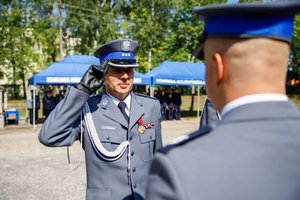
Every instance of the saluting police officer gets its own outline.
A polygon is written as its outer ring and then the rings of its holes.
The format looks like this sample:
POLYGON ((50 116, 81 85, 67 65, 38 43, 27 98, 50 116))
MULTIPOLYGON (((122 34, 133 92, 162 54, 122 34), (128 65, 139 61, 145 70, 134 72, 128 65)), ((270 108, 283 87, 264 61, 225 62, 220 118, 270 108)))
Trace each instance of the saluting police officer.
POLYGON ((152 97, 135 94, 131 91, 133 86, 134 68, 138 67, 134 55, 138 50, 138 45, 135 41, 123 39, 119 39, 107 43, 97 49, 94 55, 100 59, 100 66, 93 65, 86 71, 79 84, 69 89, 65 97, 56 107, 46 120, 39 134, 39 138, 40 142, 47 146, 55 147, 72 145, 75 140, 83 139, 83 144, 85 152, 87 177, 87 186, 86 199, 91 200, 113 200, 130 199, 139 200, 144 199, 146 186, 146 176, 148 172, 153 155, 156 151, 162 147, 160 102, 152 97), (100 95, 93 95, 104 83, 105 89, 100 95))
POLYGON ((289 45, 292 39, 294 15, 300 12, 300 0, 278 2, 213 5, 206 7, 194 7, 194 12, 205 20, 205 32, 203 40, 195 53, 196 57, 203 59, 203 47, 206 70, 206 84, 208 95, 216 109, 220 112, 222 118, 213 129, 207 126, 190 135, 189 138, 171 146, 167 146, 155 155, 150 171, 146 200, 257 200, 295 200, 300 199, 300 155, 300 113, 297 107, 290 101, 285 93, 285 83, 289 53, 289 45))

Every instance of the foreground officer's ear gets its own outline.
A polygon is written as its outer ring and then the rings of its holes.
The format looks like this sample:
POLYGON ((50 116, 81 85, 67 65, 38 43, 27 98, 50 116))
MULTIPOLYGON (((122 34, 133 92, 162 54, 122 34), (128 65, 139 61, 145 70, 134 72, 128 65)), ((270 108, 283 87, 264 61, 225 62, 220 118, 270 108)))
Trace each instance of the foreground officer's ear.
POLYGON ((107 64, 105 68, 103 65, 101 69, 99 65, 91 65, 87 71, 86 71, 79 84, 75 85, 76 88, 90 95, 96 92, 102 86, 104 81, 104 77, 107 71, 107 64))

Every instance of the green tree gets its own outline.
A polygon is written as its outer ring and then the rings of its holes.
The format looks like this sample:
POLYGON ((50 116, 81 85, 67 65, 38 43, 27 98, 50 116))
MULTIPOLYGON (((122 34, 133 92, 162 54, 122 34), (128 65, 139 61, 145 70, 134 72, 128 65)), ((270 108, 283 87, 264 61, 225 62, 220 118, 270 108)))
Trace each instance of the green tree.
MULTIPOLYGON (((88 0, 84 1, 70 0, 65 0, 62 5, 63 12, 65 12, 66 16, 64 20, 63 27, 64 31, 70 33, 70 37, 78 39, 75 46, 75 52, 82 54, 90 54, 94 52, 97 47, 111 40, 119 38, 120 36, 118 24, 118 14, 119 6, 116 1, 111 0, 103 1, 88 0)), ((68 52, 71 49, 67 49, 68 52)))
POLYGON ((291 53, 290 67, 289 65, 290 70, 291 70, 300 74, 300 15, 296 16, 294 24, 293 40, 292 44, 291 53))
POLYGON ((41 51, 40 53, 42 57, 40 61, 41 65, 41 69, 45 68, 49 64, 58 60, 59 54, 59 23, 60 17, 58 12, 58 8, 56 0, 35 0, 32 6, 32 14, 36 17, 31 22, 31 26, 33 30, 33 37, 36 44, 37 50, 41 51))
POLYGON ((1 60, 2 65, 7 73, 6 74, 13 87, 12 86, 13 91, 12 92, 15 97, 17 97, 19 92, 17 86, 18 81, 21 80, 24 94, 25 94, 26 76, 32 68, 31 63, 35 62, 36 58, 32 52, 33 40, 31 36, 32 30, 29 25, 32 16, 30 14, 30 1, 5 1, 0 5, 1 11, 0 21, 1 27, 1 40, 0 45, 2 50, 0 54, 1 60))
POLYGON ((198 43, 197 40, 203 28, 203 26, 200 21, 192 12, 193 6, 209 4, 213 2, 221 2, 223 1, 201 0, 203 1, 189 0, 188 1, 174 0, 163 1, 157 0, 124 0, 121 9, 124 16, 122 19, 122 26, 125 35, 130 35, 141 44, 141 49, 139 55, 139 63, 142 67, 142 72, 148 71, 156 66, 164 60, 187 61, 192 61, 193 59, 192 53, 198 43))
POLYGON ((125 36, 129 36, 133 39, 137 40, 140 45, 140 49, 139 53, 138 58, 139 63, 142 68, 140 71, 144 72, 149 70, 149 68, 151 69, 159 64, 164 56, 164 52, 165 46, 169 32, 169 29, 171 17, 170 9, 173 1, 147 0, 132 0, 128 1, 124 0, 122 5, 121 10, 123 14, 122 23, 122 28, 125 36))

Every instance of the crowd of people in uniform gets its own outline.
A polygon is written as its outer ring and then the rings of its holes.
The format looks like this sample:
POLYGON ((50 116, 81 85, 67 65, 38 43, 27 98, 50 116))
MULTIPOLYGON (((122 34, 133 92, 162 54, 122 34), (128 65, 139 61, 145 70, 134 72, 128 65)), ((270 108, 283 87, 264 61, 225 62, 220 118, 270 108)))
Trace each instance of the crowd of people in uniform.
MULTIPOLYGON (((42 113, 45 119, 46 119, 58 103, 64 98, 65 94, 65 89, 59 90, 59 91, 55 96, 51 87, 47 87, 44 91, 44 94, 42 100, 42 109, 43 109, 42 113)), ((33 122, 33 113, 35 109, 35 123, 38 122, 39 116, 39 110, 41 107, 40 96, 40 92, 38 91, 36 92, 35 99, 35 103, 33 103, 33 90, 31 90, 30 95, 27 99, 27 108, 29 112, 29 116, 28 118, 31 125, 33 122)))
MULTIPOLYGON (((170 89, 161 89, 159 88, 154 90, 154 97, 159 100, 161 106, 161 110, 162 120, 181 120, 181 106, 182 102, 180 89, 177 87, 173 87, 170 89)), ((55 96, 52 87, 47 87, 44 91, 44 95, 42 99, 42 110, 43 108, 42 114, 46 120, 51 112, 60 101, 64 98, 66 89, 60 90, 55 96)), ((32 96, 33 94, 31 90, 31 96, 27 98, 27 108, 29 112, 29 118, 31 125, 33 120, 33 100, 32 96)), ((35 98, 36 103, 35 104, 35 120, 39 119, 39 112, 38 112, 41 107, 40 97, 40 93, 38 91, 35 98)))
POLYGON ((154 97, 158 99, 161 105, 161 110, 162 120, 180 120, 181 116, 181 109, 180 109, 182 101, 181 98, 181 94, 178 87, 174 88, 170 89, 172 90, 159 89, 155 89, 154 92, 154 97))

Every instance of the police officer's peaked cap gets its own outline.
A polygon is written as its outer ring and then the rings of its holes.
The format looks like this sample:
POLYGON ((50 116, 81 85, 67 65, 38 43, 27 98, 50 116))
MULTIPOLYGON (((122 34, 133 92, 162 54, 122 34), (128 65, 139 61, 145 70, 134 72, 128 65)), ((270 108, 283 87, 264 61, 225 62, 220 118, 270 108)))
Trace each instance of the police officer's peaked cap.
POLYGON ((193 12, 205 21, 205 26, 204 31, 199 40, 200 44, 198 48, 195 50, 194 55, 198 58, 203 59, 203 45, 204 41, 207 37, 214 36, 247 38, 262 37, 284 41, 290 43, 292 37, 294 16, 300 12, 300 0, 281 1, 264 3, 246 3, 213 5, 204 7, 194 7, 193 12))
POLYGON ((94 54, 100 60, 100 64, 107 60, 109 65, 111 66, 118 67, 138 67, 138 66, 135 59, 135 53, 137 53, 138 49, 138 43, 132 40, 126 39, 117 39, 119 40, 114 40, 107 43, 97 49, 94 54))

